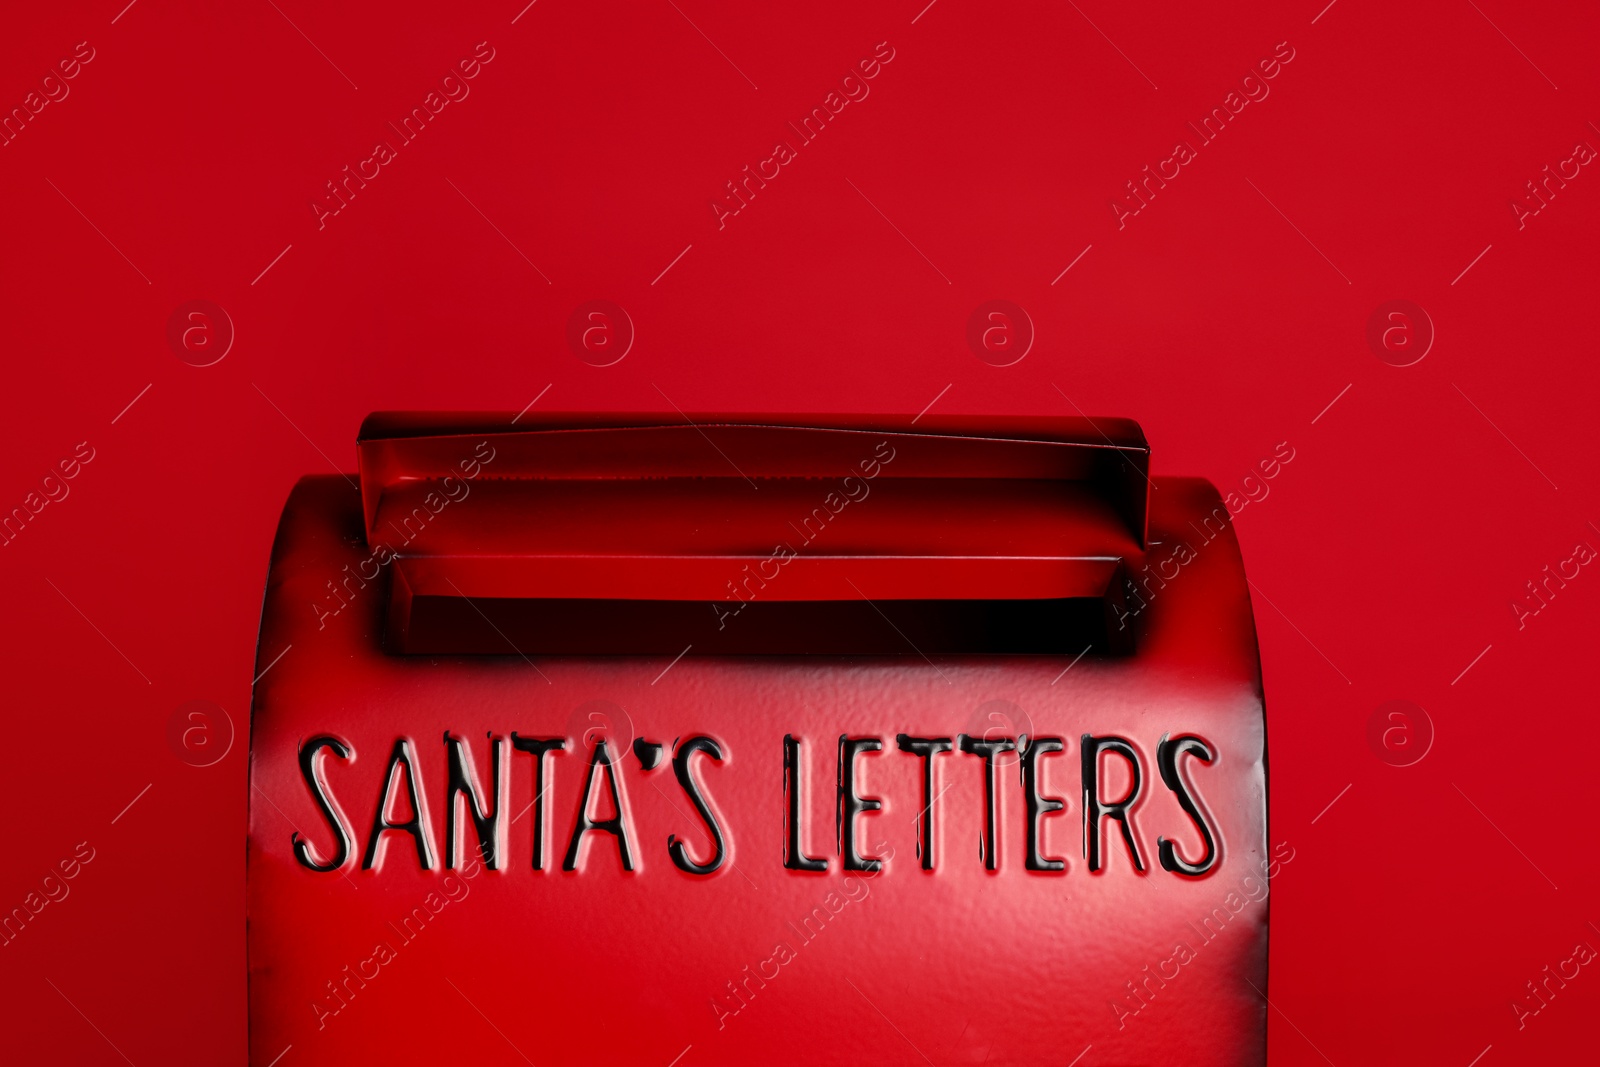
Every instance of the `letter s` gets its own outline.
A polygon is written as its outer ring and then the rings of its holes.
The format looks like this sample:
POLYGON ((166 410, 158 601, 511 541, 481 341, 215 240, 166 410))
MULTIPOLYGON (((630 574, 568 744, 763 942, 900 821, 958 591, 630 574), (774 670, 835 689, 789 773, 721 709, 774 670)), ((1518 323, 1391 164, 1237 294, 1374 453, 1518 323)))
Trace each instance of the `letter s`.
POLYGON ((1275 47, 1274 56, 1284 64, 1292 62, 1296 55, 1295 51, 1286 40, 1280 43, 1275 47))
POLYGON ((1163 837, 1157 837, 1159 860, 1164 869, 1190 877, 1197 877, 1206 873, 1216 864, 1218 853, 1215 836, 1178 771, 1177 763, 1180 756, 1192 755, 1209 765, 1216 757, 1206 742, 1194 735, 1183 735, 1175 739, 1163 736, 1157 750, 1157 762, 1163 782, 1175 795, 1180 806, 1195 824, 1203 840, 1204 854, 1198 862, 1190 863, 1178 854, 1175 843, 1163 837))
POLYGON ((91 62, 96 56, 95 50, 91 47, 87 41, 82 41, 75 47, 74 54, 81 62, 86 63, 91 62))
POLYGON ((95 457, 96 453, 93 447, 86 441, 80 443, 75 447, 74 455, 80 462, 86 464, 92 461, 95 457))
POLYGON ((875 47, 874 54, 882 63, 886 64, 890 62, 895 58, 896 54, 895 50, 891 47, 887 41, 882 41, 875 47))
POLYGON ((336 804, 328 794, 320 775, 317 757, 324 748, 331 749, 340 759, 347 760, 353 755, 351 749, 340 739, 327 735, 319 735, 308 740, 299 751, 299 765, 303 776, 323 816, 338 835, 338 846, 334 857, 326 863, 317 863, 308 840, 303 839, 297 829, 291 837, 296 859, 304 866, 316 872, 328 872, 340 869, 350 855, 352 834, 336 804))
POLYGON ((679 869, 691 874, 708 875, 719 869, 725 859, 725 847, 721 828, 689 770, 689 760, 697 752, 703 752, 714 760, 720 762, 724 756, 716 741, 706 735, 698 735, 688 739, 679 745, 673 759, 673 767, 676 778, 704 822, 712 838, 714 853, 706 863, 697 863, 690 857, 687 845, 675 835, 669 835, 669 853, 674 863, 679 869))
POLYGON ((474 54, 482 63, 487 64, 493 61, 496 56, 496 52, 486 40, 478 44, 475 49, 474 54))

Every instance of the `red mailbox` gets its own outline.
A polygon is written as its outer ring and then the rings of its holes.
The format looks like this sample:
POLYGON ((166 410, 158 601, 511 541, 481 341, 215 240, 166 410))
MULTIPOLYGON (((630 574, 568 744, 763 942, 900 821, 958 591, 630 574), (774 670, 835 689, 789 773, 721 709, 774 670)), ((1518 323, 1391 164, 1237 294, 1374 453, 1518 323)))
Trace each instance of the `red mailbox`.
POLYGON ((291 492, 272 553, 252 714, 248 864, 251 1063, 262 1065, 451 1061, 558 1064, 940 1063, 1241 1065, 1264 1062, 1268 880, 1293 852, 1268 845, 1262 690, 1250 600, 1226 506, 1203 480, 1150 477, 1144 435, 1128 420, 969 418, 888 419, 778 416, 535 416, 375 414, 361 429, 359 479, 308 476, 291 492))

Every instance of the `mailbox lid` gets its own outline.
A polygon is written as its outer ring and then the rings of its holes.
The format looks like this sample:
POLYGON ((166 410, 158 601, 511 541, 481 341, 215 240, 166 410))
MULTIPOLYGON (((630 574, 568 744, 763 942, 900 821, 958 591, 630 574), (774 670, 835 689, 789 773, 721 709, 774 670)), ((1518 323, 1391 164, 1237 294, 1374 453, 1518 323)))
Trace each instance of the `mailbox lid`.
MULTIPOLYGON (((843 416, 809 426, 772 417, 695 414, 664 422, 631 417, 499 416, 379 414, 366 421, 360 444, 366 537, 396 558, 388 635, 392 650, 410 652, 504 651, 507 645, 535 651, 660 651, 646 635, 618 645, 627 621, 572 601, 617 601, 629 617, 658 616, 679 628, 700 621, 687 612, 661 610, 661 601, 761 601, 753 615, 774 615, 777 601, 984 601, 996 604, 1118 596, 1117 568, 1143 550, 1149 454, 1137 427, 1125 421, 1003 419, 981 428, 955 418, 908 430, 843 416), (558 610, 575 620, 562 634, 540 632, 514 606, 536 600, 534 620, 558 610), (475 503, 440 523, 430 519, 470 493, 475 503), (595 618, 596 637, 574 638, 578 621, 595 618)), ((732 648, 721 634, 708 643, 725 651, 811 650, 792 635, 732 648)), ((809 611, 794 616, 836 627, 833 613, 809 611)))
MULTIPOLYGON (((1075 483, 1105 502, 1142 545, 1148 504, 1148 445, 1137 425, 1128 420, 930 417, 918 427, 888 426, 881 417, 690 413, 679 419, 636 415, 500 414, 386 412, 367 417, 357 438, 364 512, 369 542, 389 537, 379 513, 391 494, 403 494, 411 504, 416 490, 481 467, 480 447, 495 456, 486 479, 493 483, 563 483, 570 494, 608 482, 621 493, 629 486, 674 479, 720 484, 733 478, 752 489, 758 482, 804 480, 862 479, 867 468, 892 479, 944 479, 947 492, 962 480, 1075 483), (885 463, 880 443, 896 457, 885 463)), ((742 517, 746 508, 734 504, 727 515, 742 517)))

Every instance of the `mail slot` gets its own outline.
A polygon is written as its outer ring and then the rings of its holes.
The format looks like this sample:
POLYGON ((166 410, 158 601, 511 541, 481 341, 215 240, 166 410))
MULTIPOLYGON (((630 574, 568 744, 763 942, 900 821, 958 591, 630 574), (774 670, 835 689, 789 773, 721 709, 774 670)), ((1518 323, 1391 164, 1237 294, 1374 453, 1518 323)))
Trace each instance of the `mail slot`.
POLYGON ((369 416, 358 435, 359 476, 307 476, 292 489, 274 542, 263 613, 251 723, 248 882, 250 1063, 260 1065, 439 1062, 570 1064, 1261 1064, 1265 1057, 1268 881, 1294 853, 1267 840, 1263 702, 1251 604, 1227 506, 1204 480, 1150 476, 1147 441, 1130 420, 679 415, 671 417, 388 413, 369 416))

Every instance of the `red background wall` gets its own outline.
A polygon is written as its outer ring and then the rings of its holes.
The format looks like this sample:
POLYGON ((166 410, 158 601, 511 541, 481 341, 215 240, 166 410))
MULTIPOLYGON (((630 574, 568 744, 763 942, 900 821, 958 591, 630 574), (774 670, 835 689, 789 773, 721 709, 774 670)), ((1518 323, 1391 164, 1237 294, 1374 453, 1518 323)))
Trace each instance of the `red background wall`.
POLYGON ((0 107, 20 107, 82 40, 94 53, 1 151, 0 335, 8 382, 0 504, 9 513, 84 441, 95 457, 0 551, 6 742, 0 753, 0 908, 12 909, 85 840, 95 856, 0 955, 0 1030, 19 1063, 241 1063, 245 1024, 242 900, 247 715, 263 577, 278 510, 299 474, 352 467, 358 420, 371 409, 714 409, 870 411, 909 420, 921 410, 1134 416, 1150 434, 1158 473, 1201 474, 1232 488, 1286 440, 1296 457, 1237 518, 1255 595, 1269 705, 1272 835, 1297 851, 1273 889, 1270 1053, 1276 1064, 1548 1063, 1587 1048, 1600 986, 1587 967, 1521 1028, 1510 1004, 1583 941, 1597 947, 1590 681, 1600 578, 1585 567, 1520 627, 1511 602, 1582 542, 1597 546, 1592 309, 1600 182, 1585 166, 1520 226, 1509 202, 1583 143, 1598 147, 1593 11, 1503 3, 1136 5, 829 4, 761 12, 713 2, 424 6, 111 2, 8 12, 0 46, 0 107), (709 202, 885 40, 895 56, 818 139, 720 230, 709 202), (309 203, 485 40, 495 58, 322 229, 309 203), (638 335, 624 360, 599 369, 568 350, 567 317, 592 298, 624 306, 638 335), (991 298, 1023 306, 1037 338, 1020 363, 992 367, 966 345, 968 315, 991 298), (1366 341, 1368 317, 1395 298, 1424 307, 1437 337, 1420 363, 1392 367, 1366 341), (198 298, 224 308, 237 336, 220 363, 191 367, 166 338, 173 310, 198 298), (175 708, 197 698, 221 704, 239 736, 217 764, 193 767, 167 735, 175 708), (1393 767, 1367 737, 1374 709, 1397 698, 1422 706, 1436 736, 1421 762, 1393 767), (1210 145, 1188 131, 1283 41, 1294 56, 1210 145), (1182 137, 1198 156, 1120 228, 1110 201, 1182 137))

